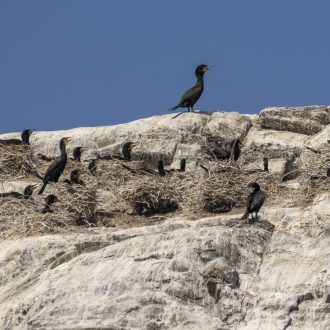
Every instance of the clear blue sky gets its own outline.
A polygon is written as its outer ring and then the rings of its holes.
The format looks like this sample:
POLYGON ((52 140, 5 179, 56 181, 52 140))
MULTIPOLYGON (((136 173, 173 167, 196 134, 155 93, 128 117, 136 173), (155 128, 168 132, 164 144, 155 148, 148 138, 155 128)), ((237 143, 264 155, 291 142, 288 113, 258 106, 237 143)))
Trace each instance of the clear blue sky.
POLYGON ((168 0, 164 1, 148 0, 74 0, 32 1, 0 0, 0 107, 1 117, 0 132, 16 131, 26 128, 49 130, 120 123, 148 116, 167 113, 167 109, 175 105, 184 91, 195 83, 194 70, 197 64, 204 63, 214 66, 207 74, 205 91, 196 108, 208 111, 239 111, 243 113, 255 113, 267 106, 286 106, 320 104, 330 104, 330 0, 310 0, 168 0))

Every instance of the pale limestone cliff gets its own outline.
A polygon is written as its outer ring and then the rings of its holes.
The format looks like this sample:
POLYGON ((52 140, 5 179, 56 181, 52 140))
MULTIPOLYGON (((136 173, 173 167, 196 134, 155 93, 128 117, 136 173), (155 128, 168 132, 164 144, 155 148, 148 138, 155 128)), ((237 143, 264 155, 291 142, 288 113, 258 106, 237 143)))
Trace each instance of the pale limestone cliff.
MULTIPOLYGON (((69 231, 59 234, 3 239, 0 244, 0 329, 7 329, 267 329, 330 329, 330 178, 325 175, 330 165, 329 108, 324 106, 301 108, 271 108, 263 110, 257 118, 236 113, 187 113, 151 117, 122 125, 93 128, 79 128, 68 131, 36 132, 31 137, 32 153, 54 158, 58 153, 58 140, 65 135, 73 138, 68 152, 77 145, 89 147, 82 160, 103 158, 105 162, 113 162, 109 158, 118 156, 123 142, 134 141, 138 144, 132 155, 134 160, 145 160, 142 168, 154 170, 158 159, 164 159, 168 169, 179 167, 180 159, 187 158, 187 172, 203 181, 208 177, 198 165, 209 166, 209 150, 218 145, 227 145, 237 137, 243 141, 242 154, 237 164, 231 165, 247 175, 251 172, 258 177, 263 169, 263 158, 269 158, 269 170, 284 193, 268 199, 261 212, 259 221, 250 224, 239 220, 243 209, 234 207, 229 214, 203 214, 203 210, 185 209, 167 214, 158 221, 152 221, 148 218, 130 218, 129 226, 97 227, 69 231)), ((96 209, 107 210, 106 216, 115 217, 117 205, 108 205, 114 191, 99 185, 96 209)), ((19 179, 2 181, 1 192, 22 190, 27 182, 41 183, 31 175, 19 179)), ((120 212, 132 212, 124 205, 120 212)), ((0 224, 11 219, 1 217, 0 224)), ((0 137, 18 136, 9 133, 0 137)), ((1 204, 2 212, 6 204, 1 204)))

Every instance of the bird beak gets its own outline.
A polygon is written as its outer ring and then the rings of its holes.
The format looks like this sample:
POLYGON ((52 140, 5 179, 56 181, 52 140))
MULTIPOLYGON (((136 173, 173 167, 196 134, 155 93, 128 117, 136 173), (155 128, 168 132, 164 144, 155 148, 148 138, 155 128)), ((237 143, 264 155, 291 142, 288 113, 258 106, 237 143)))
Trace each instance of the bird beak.
POLYGON ((71 139, 70 137, 65 137, 65 144, 66 144, 70 143, 68 142, 72 140, 71 139))
POLYGON ((206 72, 210 70, 210 67, 208 66, 204 68, 204 72, 206 72))

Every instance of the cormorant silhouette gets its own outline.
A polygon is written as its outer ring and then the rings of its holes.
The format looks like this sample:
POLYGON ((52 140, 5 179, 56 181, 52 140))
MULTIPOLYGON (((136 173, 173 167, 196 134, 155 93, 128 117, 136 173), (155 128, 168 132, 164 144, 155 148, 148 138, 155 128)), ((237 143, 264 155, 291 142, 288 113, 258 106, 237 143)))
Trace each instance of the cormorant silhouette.
POLYGON ((246 207, 246 211, 242 217, 241 219, 244 220, 244 219, 248 219, 250 213, 251 215, 252 213, 252 219, 254 219, 253 214, 254 212, 256 213, 256 217, 255 219, 258 219, 258 213, 264 202, 266 197, 266 194, 260 189, 260 185, 256 182, 253 183, 248 185, 250 186, 254 189, 252 193, 248 196, 246 207))
POLYGON ((19 139, 14 139, 0 140, 0 145, 29 145, 30 143, 29 138, 30 136, 33 132, 33 130, 29 129, 25 129, 27 130, 23 130, 23 131, 21 134, 21 140, 19 139))
POLYGON ((65 137, 61 139, 59 144, 61 152, 61 155, 55 159, 51 165, 49 167, 44 177, 43 181, 43 185, 38 193, 39 195, 42 194, 48 182, 53 182, 57 183, 66 166, 67 162, 67 157, 66 146, 71 138, 65 137))
POLYGON ((202 94, 204 89, 204 75, 209 69, 208 65, 202 64, 197 66, 195 70, 195 74, 197 78, 197 81, 195 85, 184 93, 178 105, 168 110, 172 111, 176 110, 178 108, 187 108, 189 113, 190 111, 194 112, 194 106, 202 94))

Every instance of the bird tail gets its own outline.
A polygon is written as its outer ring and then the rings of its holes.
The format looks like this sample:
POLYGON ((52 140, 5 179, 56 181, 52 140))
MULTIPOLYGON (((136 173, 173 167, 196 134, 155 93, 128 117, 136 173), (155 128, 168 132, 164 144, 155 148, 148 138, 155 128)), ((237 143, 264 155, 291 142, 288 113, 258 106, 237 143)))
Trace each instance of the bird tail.
POLYGON ((246 210, 242 217, 241 216, 241 220, 243 220, 248 219, 249 215, 249 211, 247 208, 246 210))
POLYGON ((169 111, 174 111, 179 108, 179 106, 175 106, 175 107, 169 109, 169 111))
POLYGON ((38 195, 41 195, 43 193, 48 182, 46 182, 48 181, 44 182, 43 186, 41 188, 38 193, 38 195))

